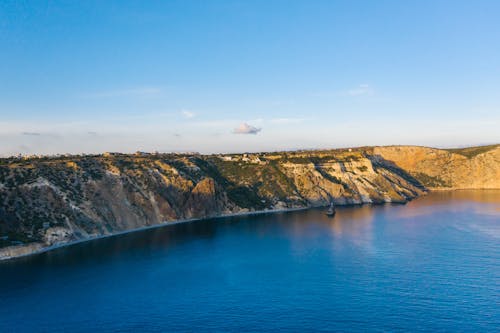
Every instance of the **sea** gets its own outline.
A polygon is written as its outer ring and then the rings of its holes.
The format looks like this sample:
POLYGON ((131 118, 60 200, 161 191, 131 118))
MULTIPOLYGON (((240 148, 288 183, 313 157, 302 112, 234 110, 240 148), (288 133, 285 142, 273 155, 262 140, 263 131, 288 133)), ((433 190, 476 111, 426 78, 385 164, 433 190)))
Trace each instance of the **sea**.
POLYGON ((405 204, 364 205, 338 207, 335 217, 327 217, 324 208, 287 212, 199 220, 90 241, 23 258, 0 262, 0 332, 373 332, 500 332, 500 190, 446 191, 434 192, 405 204))

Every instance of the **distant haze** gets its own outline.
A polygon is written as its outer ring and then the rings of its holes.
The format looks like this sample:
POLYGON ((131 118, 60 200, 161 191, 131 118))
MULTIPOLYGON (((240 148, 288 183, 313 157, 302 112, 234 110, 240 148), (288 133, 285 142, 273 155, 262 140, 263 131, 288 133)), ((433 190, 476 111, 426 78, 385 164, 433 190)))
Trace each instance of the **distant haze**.
POLYGON ((1 1, 0 7, 0 155, 151 151, 237 152, 400 144, 452 147, 500 142, 500 28, 499 1, 421 1, 412 3, 400 1, 257 1, 183 1, 147 2, 121 1, 117 3, 90 1, 75 2, 1 1))

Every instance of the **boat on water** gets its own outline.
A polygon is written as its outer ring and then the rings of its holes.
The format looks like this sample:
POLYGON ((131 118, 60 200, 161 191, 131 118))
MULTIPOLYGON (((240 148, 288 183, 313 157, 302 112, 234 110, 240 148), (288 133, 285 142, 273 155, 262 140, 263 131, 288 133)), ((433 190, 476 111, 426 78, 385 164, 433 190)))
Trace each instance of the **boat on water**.
POLYGON ((335 216, 336 212, 335 207, 332 201, 330 204, 330 206, 326 213, 327 216, 331 217, 335 216))

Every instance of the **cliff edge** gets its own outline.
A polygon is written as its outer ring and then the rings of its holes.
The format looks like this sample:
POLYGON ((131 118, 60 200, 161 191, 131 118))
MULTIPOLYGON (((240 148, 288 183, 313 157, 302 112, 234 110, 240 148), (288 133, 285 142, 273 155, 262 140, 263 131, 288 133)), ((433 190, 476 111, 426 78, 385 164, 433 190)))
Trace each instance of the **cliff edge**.
POLYGON ((305 151, 270 153, 211 155, 185 154, 129 154, 109 153, 97 155, 0 159, 0 260, 32 253, 63 244, 186 219, 212 217, 240 213, 327 205, 332 201, 339 205, 350 204, 396 202, 403 203, 426 193, 429 188, 442 189, 500 188, 500 145, 456 150, 447 150, 410 146, 372 147, 318 151, 305 151))
POLYGON ((373 155, 379 156, 386 160, 391 161, 417 179, 425 186, 432 189, 496 189, 500 188, 500 145, 485 146, 457 149, 439 149, 423 147, 409 146, 374 147, 373 155))

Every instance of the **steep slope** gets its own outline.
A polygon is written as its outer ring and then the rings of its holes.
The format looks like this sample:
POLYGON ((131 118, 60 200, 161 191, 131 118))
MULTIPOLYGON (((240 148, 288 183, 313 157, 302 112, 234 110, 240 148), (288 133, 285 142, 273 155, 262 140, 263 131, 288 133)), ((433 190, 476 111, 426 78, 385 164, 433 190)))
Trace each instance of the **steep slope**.
POLYGON ((429 188, 460 189, 477 189, 500 188, 500 145, 444 150, 424 147, 406 146, 376 147, 373 151, 374 155, 393 162, 399 167, 405 170, 429 188))
POLYGON ((185 219, 211 217, 246 212, 327 205, 331 201, 342 204, 405 202, 425 193, 426 187, 465 188, 499 188, 499 146, 465 157, 456 152, 420 147, 383 147, 319 151, 226 155, 168 154, 108 154, 89 156, 46 157, 0 159, 0 259, 31 253, 51 246, 185 219))

